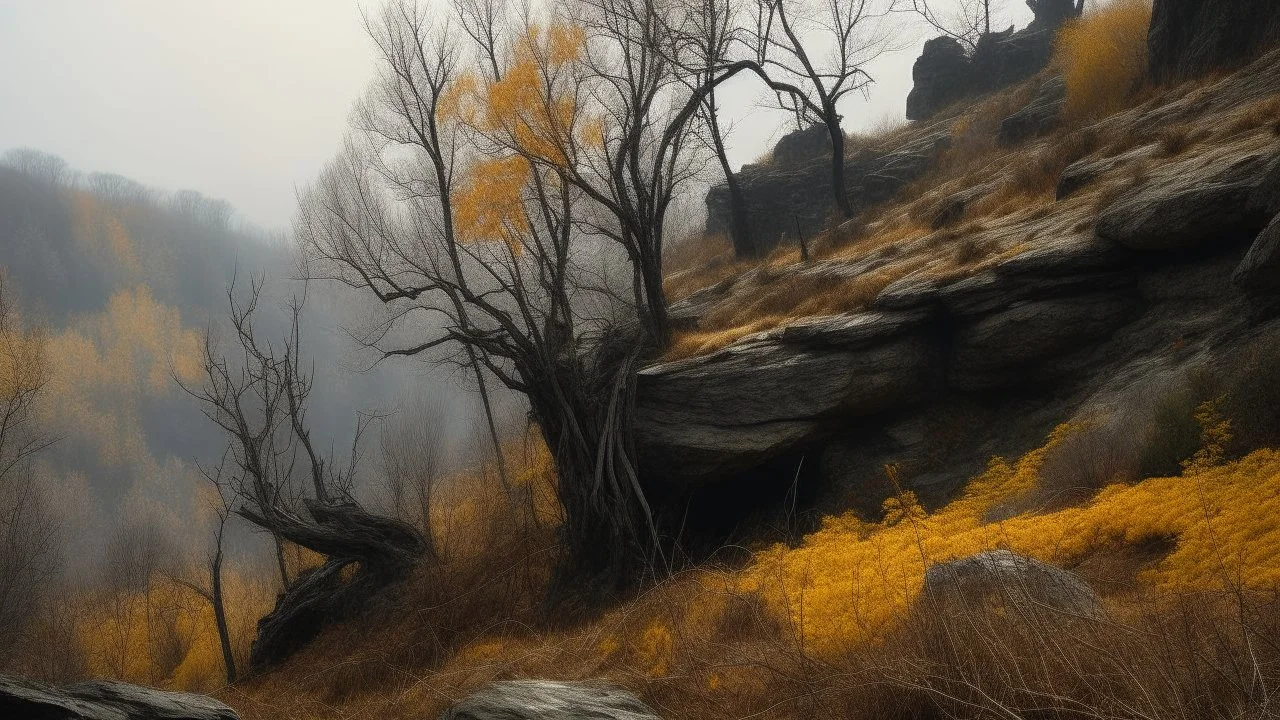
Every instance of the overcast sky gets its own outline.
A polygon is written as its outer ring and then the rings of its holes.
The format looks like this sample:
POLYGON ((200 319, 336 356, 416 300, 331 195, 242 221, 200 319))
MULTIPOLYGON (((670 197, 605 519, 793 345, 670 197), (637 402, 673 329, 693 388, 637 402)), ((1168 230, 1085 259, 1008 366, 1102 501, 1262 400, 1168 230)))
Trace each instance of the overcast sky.
MULTIPOLYGON (((79 170, 116 172, 163 189, 191 188, 230 201, 242 217, 265 228, 284 229, 292 217, 296 188, 310 181, 339 147, 351 105, 362 93, 374 70, 373 49, 362 27, 360 7, 376 8, 377 0, 0 0, 0 151, 26 145, 59 155, 79 170)), ((903 116, 913 62, 927 33, 909 26, 906 50, 882 59, 872 69, 877 81, 869 100, 854 100, 846 111, 846 129, 854 130, 903 116)), ((731 142, 734 165, 752 161, 772 144, 785 117, 760 109, 767 99, 752 82, 736 82, 721 98, 736 127, 731 142)), ((1021 25, 1027 18, 1022 2, 1014 0, 1013 17, 1021 25)))

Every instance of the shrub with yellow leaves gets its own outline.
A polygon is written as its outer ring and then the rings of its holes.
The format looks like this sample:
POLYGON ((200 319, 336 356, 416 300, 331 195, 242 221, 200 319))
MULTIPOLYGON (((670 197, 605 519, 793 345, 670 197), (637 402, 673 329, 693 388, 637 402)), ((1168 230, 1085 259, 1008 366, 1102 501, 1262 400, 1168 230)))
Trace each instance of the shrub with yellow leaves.
POLYGON ((1147 35, 1152 12, 1150 0, 1115 0, 1101 8, 1065 25, 1057 38, 1056 62, 1062 69, 1067 88, 1067 114, 1071 119, 1084 120, 1100 117, 1121 109, 1144 77, 1147 61, 1147 35))

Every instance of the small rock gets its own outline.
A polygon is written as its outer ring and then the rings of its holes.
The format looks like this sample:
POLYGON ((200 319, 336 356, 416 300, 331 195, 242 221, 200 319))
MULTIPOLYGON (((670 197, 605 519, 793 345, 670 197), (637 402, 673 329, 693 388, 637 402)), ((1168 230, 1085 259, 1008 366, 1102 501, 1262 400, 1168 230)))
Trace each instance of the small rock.
POLYGON ((1262 291, 1272 291, 1280 289, 1280 213, 1276 216, 1257 238, 1235 271, 1232 278, 1234 284, 1247 290, 1262 291))
POLYGON ((239 720, 238 715, 226 705, 210 697, 187 693, 171 692, 114 681, 96 680, 60 688, 7 676, 0 676, 0 717, 47 720, 239 720))
POLYGON ((662 720, 655 712, 628 691, 608 684, 584 682, 559 682, 535 680, 493 682, 454 705, 440 716, 440 720, 662 720))
POLYGON ((1032 610, 1046 610, 1088 618, 1100 618, 1105 614, 1100 599, 1089 585, 1070 571, 1001 549, 931 566, 925 573, 924 596, 927 601, 946 603, 983 604, 995 601, 1001 604, 1032 610))

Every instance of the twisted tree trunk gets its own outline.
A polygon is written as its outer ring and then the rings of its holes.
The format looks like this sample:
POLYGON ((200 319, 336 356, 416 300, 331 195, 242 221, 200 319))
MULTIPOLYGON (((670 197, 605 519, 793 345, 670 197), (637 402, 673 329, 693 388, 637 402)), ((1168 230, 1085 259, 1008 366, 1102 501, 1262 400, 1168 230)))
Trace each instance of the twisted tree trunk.
POLYGON ((368 513, 355 502, 324 502, 305 500, 305 514, 273 507, 265 515, 247 507, 239 510, 240 514, 255 524, 274 532, 286 540, 325 556, 328 560, 319 567, 300 574, 280 595, 273 610, 259 621, 257 634, 250 651, 250 670, 260 671, 275 665, 309 642, 329 623, 348 618, 367 606, 372 599, 387 587, 404 579, 428 551, 429 545, 417 530, 404 522, 368 513), (354 565, 354 572, 344 579, 342 570, 354 565))

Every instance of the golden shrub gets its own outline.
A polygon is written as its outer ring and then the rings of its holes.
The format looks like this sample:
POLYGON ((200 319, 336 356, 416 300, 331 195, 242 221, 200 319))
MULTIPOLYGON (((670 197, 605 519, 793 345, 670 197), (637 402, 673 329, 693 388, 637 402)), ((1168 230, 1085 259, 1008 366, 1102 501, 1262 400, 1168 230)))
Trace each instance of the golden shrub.
POLYGON ((1067 116, 1079 120, 1101 117, 1123 108, 1143 78, 1147 63, 1147 36, 1151 15, 1151 3, 1147 0, 1116 0, 1100 9, 1066 25, 1059 34, 1056 52, 1057 64, 1062 68, 1067 88, 1067 116))

